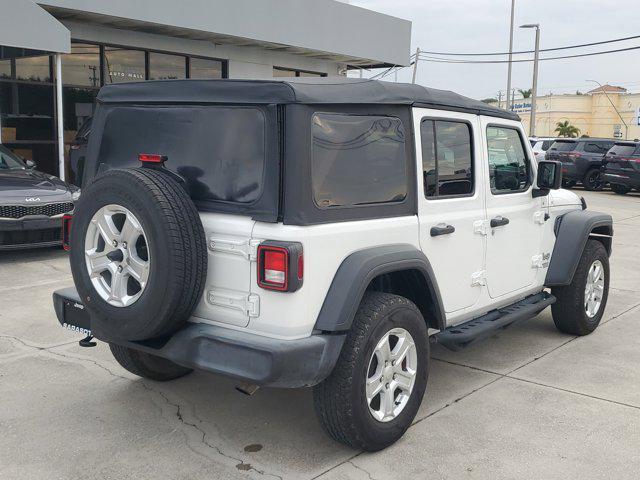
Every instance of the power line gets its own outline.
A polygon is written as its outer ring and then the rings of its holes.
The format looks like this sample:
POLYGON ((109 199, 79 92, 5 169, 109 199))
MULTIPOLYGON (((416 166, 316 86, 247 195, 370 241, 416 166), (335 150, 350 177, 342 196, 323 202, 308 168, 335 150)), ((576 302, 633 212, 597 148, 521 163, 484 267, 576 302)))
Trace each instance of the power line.
MULTIPOLYGON (((639 34, 634 36, 626 37, 603 41, 561 47, 557 47, 545 49, 541 49, 540 52, 547 52, 579 48, 625 41, 640 38, 639 34)), ((510 52, 505 52, 477 53, 479 52, 471 53, 446 52, 424 51, 422 52, 425 53, 435 55, 458 56, 499 56, 508 55, 510 52)), ((519 54, 534 53, 533 49, 526 51, 513 52, 514 55, 519 54)))
MULTIPOLYGON (((425 55, 420 57, 421 60, 437 63, 449 63, 472 64, 501 64, 508 63, 508 60, 461 60, 433 57, 425 55)), ((538 59, 541 61, 555 60, 577 58, 601 55, 636 50, 640 49, 640 46, 634 46, 625 48, 581 54, 542 58, 538 59)), ((533 59, 520 59, 518 60, 513 60, 513 63, 533 62, 533 59)))

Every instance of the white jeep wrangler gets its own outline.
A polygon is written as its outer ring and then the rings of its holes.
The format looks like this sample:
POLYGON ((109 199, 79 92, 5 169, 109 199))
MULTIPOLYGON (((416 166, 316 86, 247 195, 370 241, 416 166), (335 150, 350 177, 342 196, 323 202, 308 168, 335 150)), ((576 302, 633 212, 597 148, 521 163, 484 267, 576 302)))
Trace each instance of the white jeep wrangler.
POLYGON ((315 406, 322 426, 331 437, 353 447, 375 452, 400 439, 415 417, 427 386, 430 340, 455 350, 516 322, 533 317, 551 304, 557 329, 572 335, 588 335, 598 326, 607 302, 612 234, 612 217, 586 210, 586 203, 574 194, 560 189, 560 164, 536 161, 517 115, 444 91, 371 80, 298 81, 169 81, 107 86, 100 92, 84 170, 83 191, 72 220, 67 219, 71 266, 76 287, 53 294, 60 324, 87 334, 81 345, 93 346, 92 336, 109 343, 116 360, 129 371, 146 378, 166 382, 200 369, 235 377, 247 392, 258 386, 313 387, 315 406))

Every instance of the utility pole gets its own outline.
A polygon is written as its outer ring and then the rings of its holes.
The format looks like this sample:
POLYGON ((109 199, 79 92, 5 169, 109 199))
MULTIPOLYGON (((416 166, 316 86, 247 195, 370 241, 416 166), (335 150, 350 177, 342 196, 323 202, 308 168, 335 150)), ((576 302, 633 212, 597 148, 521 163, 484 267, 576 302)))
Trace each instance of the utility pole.
POLYGON ((420 53, 420 49, 419 46, 416 50, 413 73, 412 80, 412 84, 415 84, 416 82, 417 69, 418 65, 419 57, 420 53))
POLYGON ((502 95, 502 91, 498 91, 498 96, 497 94, 498 100, 498 108, 501 108, 502 95))
POLYGON ((519 27, 522 28, 535 28, 536 32, 535 39, 535 52, 534 57, 533 80, 531 99, 531 106, 530 129, 530 136, 535 136, 536 120, 536 111, 537 89, 540 41, 540 24, 526 24, 519 27))
POLYGON ((511 90, 511 110, 513 110, 515 102, 515 93, 516 89, 515 88, 511 90))
POLYGON ((616 112, 625 127, 625 140, 628 140, 628 125, 625 121, 618 109, 614 104, 613 102, 607 93, 605 88, 600 82, 593 80, 586 80, 586 81, 595 83, 600 86, 600 87, 602 91, 605 95, 609 102, 616 112))
POLYGON ((511 90, 512 72, 513 42, 514 20, 515 4, 515 0, 512 0, 511 5, 510 28, 509 52, 508 61, 508 74, 506 96, 506 110, 509 110, 509 93, 511 90))

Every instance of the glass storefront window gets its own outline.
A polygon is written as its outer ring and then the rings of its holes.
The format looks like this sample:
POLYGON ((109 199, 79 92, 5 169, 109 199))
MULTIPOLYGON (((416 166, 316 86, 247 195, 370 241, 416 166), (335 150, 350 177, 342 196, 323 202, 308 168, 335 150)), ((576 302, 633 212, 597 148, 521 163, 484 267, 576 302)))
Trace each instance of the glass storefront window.
POLYGON ((50 61, 50 56, 40 56, 36 57, 15 58, 16 70, 16 79, 23 80, 41 82, 52 82, 51 74, 50 61))
POLYGON ((312 72, 297 70, 289 69, 281 67, 273 67, 273 77, 276 78, 302 77, 324 77, 327 75, 323 73, 312 72))
POLYGON ((217 60, 213 60, 198 58, 190 58, 190 78, 195 79, 218 79, 222 78, 222 62, 217 60))
POLYGON ((296 77, 296 71, 294 70, 283 69, 274 67, 273 70, 273 76, 274 78, 287 77, 296 77))
POLYGON ((145 72, 145 52, 140 50, 130 50, 117 47, 105 47, 105 62, 104 84, 144 81, 146 77, 145 72))
POLYGON ((11 60, 0 60, 0 78, 11 78, 12 74, 11 69, 11 60))
POLYGON ((186 57, 152 52, 149 55, 149 80, 181 79, 186 78, 186 57))
POLYGON ((62 56, 62 72, 63 84, 68 85, 93 87, 100 88, 100 47, 96 45, 77 43, 72 43, 71 48, 71 53, 62 56))

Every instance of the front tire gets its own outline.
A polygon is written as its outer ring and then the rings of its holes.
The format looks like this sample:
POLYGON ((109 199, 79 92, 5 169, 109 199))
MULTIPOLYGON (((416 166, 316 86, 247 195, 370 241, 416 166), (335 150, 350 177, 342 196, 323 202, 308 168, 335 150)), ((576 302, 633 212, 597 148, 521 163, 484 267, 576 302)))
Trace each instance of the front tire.
POLYGON ((192 372, 193 370, 176 364, 166 359, 140 351, 114 344, 110 344, 110 348, 113 355, 117 362, 126 370, 138 376, 148 379, 161 382, 173 380, 184 376, 192 372))
POLYGON ((363 298, 337 363, 330 376, 313 389, 315 409, 323 429, 333 439, 348 446, 369 451, 377 451, 385 448, 397 441, 409 427, 418 411, 426 388, 429 362, 429 345, 428 332, 424 318, 415 305, 405 297, 379 292, 368 292, 363 298))
POLYGON ((573 335, 581 336, 591 334, 598 326, 604 313, 608 297, 609 285, 609 258, 606 250, 601 242, 589 239, 586 245, 571 284, 567 286, 554 288, 553 293, 557 299, 556 303, 552 305, 552 314, 555 325, 561 332, 573 335))

